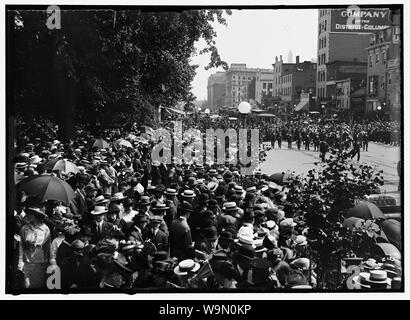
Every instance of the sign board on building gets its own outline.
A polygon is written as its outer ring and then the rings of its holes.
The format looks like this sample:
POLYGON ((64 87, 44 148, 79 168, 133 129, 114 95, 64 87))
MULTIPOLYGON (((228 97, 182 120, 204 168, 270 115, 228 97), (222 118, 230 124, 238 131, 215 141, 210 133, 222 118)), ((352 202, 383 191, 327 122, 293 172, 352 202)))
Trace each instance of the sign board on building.
POLYGON ((362 8, 358 6, 350 6, 345 9, 331 9, 331 32, 356 33, 372 33, 390 26, 391 25, 390 16, 390 10, 382 8, 362 8))

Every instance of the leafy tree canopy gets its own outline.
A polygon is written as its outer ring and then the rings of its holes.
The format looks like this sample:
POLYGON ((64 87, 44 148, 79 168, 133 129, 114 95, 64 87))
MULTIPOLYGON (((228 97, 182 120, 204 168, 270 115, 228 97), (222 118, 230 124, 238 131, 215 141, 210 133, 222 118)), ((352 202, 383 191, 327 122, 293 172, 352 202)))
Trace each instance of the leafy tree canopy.
POLYGON ((232 13, 228 10, 194 10, 178 12, 144 12, 140 10, 61 10, 61 29, 49 30, 46 25, 47 16, 46 11, 16 10, 8 12, 8 18, 12 51, 10 55, 12 66, 14 98, 14 108, 25 113, 36 110, 35 113, 54 114, 67 130, 74 121, 90 122, 91 118, 110 118, 118 112, 125 112, 140 122, 152 120, 153 110, 160 106, 174 106, 178 101, 191 102, 196 98, 190 93, 190 86, 198 66, 191 64, 191 57, 197 53, 194 45, 201 38, 205 40, 206 47, 198 53, 210 53, 210 62, 206 68, 219 67, 228 68, 227 63, 222 60, 215 45, 216 32, 213 27, 213 21, 226 25, 225 16, 232 13), (77 118, 73 119, 73 113, 77 118))

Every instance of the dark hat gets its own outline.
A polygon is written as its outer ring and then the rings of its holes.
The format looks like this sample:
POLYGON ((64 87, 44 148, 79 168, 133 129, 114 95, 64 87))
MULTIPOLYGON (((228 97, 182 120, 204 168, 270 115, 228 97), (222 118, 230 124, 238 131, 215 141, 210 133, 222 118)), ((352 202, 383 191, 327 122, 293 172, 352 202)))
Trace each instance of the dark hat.
POLYGON ((224 250, 221 250, 217 251, 213 253, 213 258, 212 256, 213 261, 226 261, 227 259, 227 254, 224 250))
POLYGON ((209 202, 209 195, 205 193, 201 193, 199 196, 199 201, 201 204, 205 204, 209 202))
POLYGON ((231 232, 225 230, 220 233, 219 239, 229 241, 233 241, 233 237, 231 232))
POLYGON ((148 222, 148 217, 144 214, 138 214, 133 217, 133 222, 137 224, 138 223, 148 222))
POLYGON ((218 206, 218 202, 214 199, 210 199, 208 203, 208 207, 211 208, 217 208, 218 206))
MULTIPOLYGON (((233 239, 236 239, 237 237, 237 230, 233 227, 229 227, 224 230, 225 231, 230 232, 232 236, 233 239)), ((222 232, 221 233, 222 235, 222 232)))
POLYGON ((240 246, 238 252, 238 257, 243 258, 249 260, 253 260, 255 256, 255 252, 252 246, 240 246))
POLYGON ((193 186, 197 185, 197 181, 195 177, 189 177, 188 180, 188 184, 189 186, 193 186))
POLYGON ((108 211, 109 213, 114 212, 119 213, 121 211, 121 207, 117 204, 113 203, 110 203, 109 207, 108 205, 108 211))
POLYGON ((217 230, 215 226, 211 227, 205 228, 201 230, 202 235, 207 239, 211 241, 216 241, 217 237, 217 230))
POLYGON ((171 270, 171 266, 170 262, 164 261, 158 260, 160 261, 153 261, 153 267, 154 271, 159 272, 157 273, 162 273, 162 274, 166 273, 171 270))
POLYGON ((162 221, 161 217, 157 216, 155 216, 151 218, 150 217, 149 222, 152 224, 161 224, 163 220, 162 221))
POLYGON ((153 254, 153 261, 170 261, 170 259, 167 251, 158 251, 153 254))
POLYGON ((181 207, 181 208, 183 211, 184 212, 192 212, 194 211, 193 208, 192 204, 188 203, 190 202, 184 201, 183 200, 181 207))

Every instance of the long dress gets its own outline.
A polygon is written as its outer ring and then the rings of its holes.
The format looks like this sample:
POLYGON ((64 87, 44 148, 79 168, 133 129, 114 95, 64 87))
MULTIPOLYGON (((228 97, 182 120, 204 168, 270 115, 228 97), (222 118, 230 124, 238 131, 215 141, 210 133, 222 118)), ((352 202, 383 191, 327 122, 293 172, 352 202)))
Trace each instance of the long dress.
POLYGON ((21 228, 20 233, 21 240, 19 247, 19 261, 24 263, 23 270, 25 277, 26 288, 46 288, 47 266, 49 262, 50 250, 50 231, 46 224, 39 224, 37 227, 30 224, 26 224, 21 228))

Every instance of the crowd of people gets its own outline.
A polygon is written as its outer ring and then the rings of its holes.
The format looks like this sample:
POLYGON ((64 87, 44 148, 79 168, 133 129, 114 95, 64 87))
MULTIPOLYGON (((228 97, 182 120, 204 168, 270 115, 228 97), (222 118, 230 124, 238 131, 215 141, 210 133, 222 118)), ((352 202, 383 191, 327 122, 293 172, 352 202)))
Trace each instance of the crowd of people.
MULTIPOLYGON (((52 270, 58 269, 61 276, 61 288, 66 290, 106 288, 127 289, 158 289, 181 288, 214 290, 219 289, 243 289, 249 291, 270 291, 278 289, 311 289, 317 286, 316 263, 310 258, 305 228, 287 207, 286 190, 281 184, 270 181, 268 176, 259 171, 245 177, 240 174, 240 167, 229 164, 199 164, 195 163, 165 164, 150 160, 151 150, 155 143, 151 138, 149 129, 133 126, 129 130, 107 129, 99 132, 98 136, 83 128, 77 128, 75 138, 65 143, 58 141, 58 126, 49 120, 33 119, 29 122, 19 118, 16 128, 15 159, 16 200, 14 206, 14 249, 15 253, 13 285, 17 288, 47 288, 47 280, 52 270), (46 186, 33 193, 24 190, 25 182, 39 175, 50 175, 66 182, 75 193, 67 203, 52 196, 46 186)), ((248 121, 247 126, 261 129, 261 140, 272 141, 272 148, 281 148, 282 140, 288 141, 289 149, 295 141, 297 146, 321 151, 323 160, 328 147, 352 147, 352 158, 357 152, 357 148, 367 150, 368 142, 373 140, 392 143, 385 139, 385 132, 398 126, 392 123, 344 124, 310 122, 306 119, 293 122, 248 121)), ((362 281, 362 288, 379 288, 394 287, 392 279, 401 273, 395 262, 387 257, 382 261, 375 261, 370 269, 369 263, 362 265, 372 276, 362 281)), ((208 117, 184 119, 184 126, 203 130, 210 127, 225 129, 229 127, 240 128, 242 121, 233 122, 224 117, 215 121, 208 117)), ((162 126, 170 125, 165 120, 162 126)))

